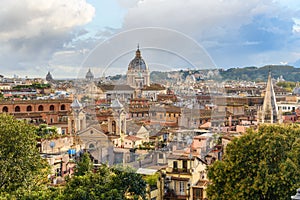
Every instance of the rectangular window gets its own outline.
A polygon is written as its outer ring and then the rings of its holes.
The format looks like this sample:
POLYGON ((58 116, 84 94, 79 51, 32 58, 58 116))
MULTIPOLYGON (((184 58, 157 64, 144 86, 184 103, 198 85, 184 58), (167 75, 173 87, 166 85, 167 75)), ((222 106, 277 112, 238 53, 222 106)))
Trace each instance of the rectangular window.
POLYGON ((185 182, 181 181, 179 183, 179 189, 180 195, 185 195, 185 182))
POLYGON ((196 200, 204 198, 203 197, 203 189, 201 188, 194 188, 193 191, 193 200, 196 200))
POLYGON ((183 171, 185 171, 186 173, 187 169, 187 160, 183 160, 182 163, 183 161, 183 171))
POLYGON ((177 170, 178 169, 178 165, 177 161, 173 161, 173 166, 174 170, 177 170))
POLYGON ((161 153, 159 153, 159 159, 163 159, 163 154, 161 153))
POLYGON ((177 187, 176 189, 176 183, 178 182, 174 181, 173 183, 174 185, 173 189, 175 190, 173 191, 178 191, 177 187))

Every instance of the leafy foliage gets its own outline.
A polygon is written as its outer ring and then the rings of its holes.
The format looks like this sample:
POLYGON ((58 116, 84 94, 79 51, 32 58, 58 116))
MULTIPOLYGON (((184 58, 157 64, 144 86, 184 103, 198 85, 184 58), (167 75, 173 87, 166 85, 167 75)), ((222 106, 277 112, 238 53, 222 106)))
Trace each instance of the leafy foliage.
POLYGON ((13 87, 13 89, 17 90, 28 89, 46 89, 51 87, 50 84, 32 83, 34 84, 28 85, 18 85, 13 87))
POLYGON ((150 187, 151 188, 156 188, 157 186, 157 182, 159 178, 159 174, 157 172, 156 174, 150 175, 145 176, 144 179, 146 182, 150 187))
MULTIPOLYGON (((92 164, 87 153, 83 155, 77 166, 76 174, 72 178, 68 179, 66 186, 54 187, 50 187, 48 184, 49 167, 46 161, 42 159, 36 147, 37 129, 23 121, 19 121, 8 115, 0 115, 0 199, 106 199, 145 199, 146 195, 146 182, 142 179, 141 175, 135 173, 131 168, 117 167, 110 168, 105 165, 100 166, 96 173, 92 173, 92 164)), ((44 127, 40 127, 42 131, 44 127)))
POLYGON ((80 159, 76 166, 75 173, 76 176, 82 176, 89 172, 93 169, 93 163, 92 163, 88 153, 86 152, 85 152, 80 159))
POLYGON ((22 121, 15 120, 12 116, 6 115, 0 115, 0 169, 0 196, 19 197, 23 196, 35 191, 43 190, 48 180, 47 178, 48 170, 48 164, 40 156, 37 148, 36 147, 36 141, 35 128, 22 121))
POLYGON ((36 128, 36 131, 37 139, 51 139, 56 137, 60 137, 62 135, 58 134, 57 129, 55 126, 51 127, 47 127, 49 126, 46 124, 40 124, 39 127, 36 128))
POLYGON ((291 82, 285 81, 286 82, 281 82, 277 83, 277 86, 281 87, 285 89, 290 92, 292 92, 294 88, 296 85, 296 83, 295 82, 291 82))
POLYGON ((117 200, 146 198, 146 182, 142 179, 141 175, 137 174, 130 168, 118 167, 114 167, 110 168, 106 165, 101 165, 96 173, 88 172, 81 176, 75 176, 69 180, 63 193, 63 199, 90 199, 117 200))
POLYGON ((247 134, 239 138, 235 139, 227 146, 225 155, 223 161, 216 161, 209 169, 208 176, 212 183, 208 188, 207 192, 211 200, 218 199, 289 199, 294 194, 300 183, 300 127, 296 125, 283 126, 275 125, 265 125, 260 127, 258 131, 249 130, 247 134))

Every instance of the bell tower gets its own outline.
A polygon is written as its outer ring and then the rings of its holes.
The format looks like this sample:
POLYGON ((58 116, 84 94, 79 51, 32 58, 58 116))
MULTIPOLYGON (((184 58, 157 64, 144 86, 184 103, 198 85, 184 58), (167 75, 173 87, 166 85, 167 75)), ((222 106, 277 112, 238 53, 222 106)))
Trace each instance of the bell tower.
POLYGON ((120 100, 116 99, 114 100, 113 100, 111 105, 112 111, 112 115, 108 120, 108 131, 113 134, 121 136, 124 136, 126 133, 126 113, 124 107, 119 101, 120 100))
POLYGON ((279 120, 280 122, 278 108, 276 101, 276 98, 274 90, 272 81, 271 72, 269 71, 268 79, 265 94, 263 104, 261 108, 259 109, 258 113, 258 117, 259 123, 277 123, 279 120))
POLYGON ((86 128, 86 116, 83 110, 82 104, 81 104, 77 98, 78 97, 75 97, 71 105, 72 111, 71 115, 69 116, 68 123, 68 129, 71 130, 71 134, 74 134, 81 130, 82 130, 86 128))

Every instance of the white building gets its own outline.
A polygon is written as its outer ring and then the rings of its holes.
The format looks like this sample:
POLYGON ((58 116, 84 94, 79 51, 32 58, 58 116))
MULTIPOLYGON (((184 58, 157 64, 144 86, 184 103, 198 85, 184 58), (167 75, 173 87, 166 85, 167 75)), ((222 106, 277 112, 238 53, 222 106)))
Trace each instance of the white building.
POLYGON ((130 62, 128 66, 127 77, 127 85, 128 85, 134 88, 139 89, 143 88, 145 86, 149 86, 150 84, 150 74, 149 69, 145 61, 142 59, 140 51, 138 46, 135 58, 130 62))

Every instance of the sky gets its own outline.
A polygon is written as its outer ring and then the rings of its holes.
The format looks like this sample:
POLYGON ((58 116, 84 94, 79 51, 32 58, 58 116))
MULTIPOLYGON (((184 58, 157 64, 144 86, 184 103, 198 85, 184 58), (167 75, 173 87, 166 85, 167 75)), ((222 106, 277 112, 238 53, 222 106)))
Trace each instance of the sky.
POLYGON ((38 0, 2 0, 2 5, 0 9, 0 74, 9 77, 16 75, 20 77, 45 77, 49 70, 55 79, 83 77, 90 67, 96 77, 121 73, 125 74, 128 64, 133 57, 138 44, 143 56, 150 70, 168 70, 194 68, 198 69, 215 68, 227 69, 232 67, 261 66, 272 64, 287 64, 300 67, 300 0, 212 0, 208 1, 200 0, 38 0))

